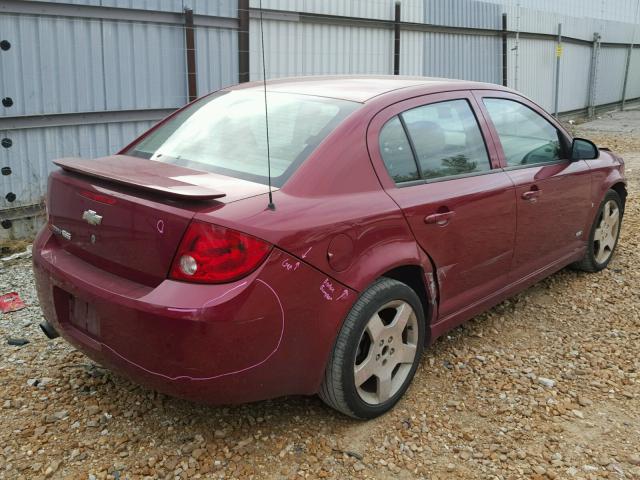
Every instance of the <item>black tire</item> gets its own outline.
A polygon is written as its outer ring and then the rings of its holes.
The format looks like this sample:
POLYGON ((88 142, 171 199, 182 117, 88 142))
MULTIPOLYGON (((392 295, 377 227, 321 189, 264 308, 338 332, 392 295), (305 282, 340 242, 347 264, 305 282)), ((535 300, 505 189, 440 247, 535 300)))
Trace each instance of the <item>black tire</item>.
POLYGON ((349 416, 359 419, 369 419, 374 418, 388 411, 398 402, 409 386, 417 369, 424 348, 426 323, 421 301, 413 289, 401 282, 388 278, 380 278, 363 292, 350 311, 336 339, 333 350, 325 371, 325 376, 319 394, 320 398, 329 406, 349 416), (354 367, 363 333, 373 315, 390 302, 402 301, 411 305, 417 321, 417 340, 415 357, 402 386, 385 402, 374 404, 368 403, 362 399, 355 384, 354 367))
POLYGON ((589 234, 587 249, 584 258, 573 264, 572 267, 578 270, 589 272, 597 272, 606 268, 613 257, 614 252, 618 242, 624 209, 624 205, 618 193, 613 190, 609 190, 606 194, 600 205, 589 234), (620 215, 615 236, 615 242, 610 254, 605 261, 599 262, 596 257, 596 249, 594 237, 599 224, 602 218, 605 206, 610 200, 616 203, 620 215))

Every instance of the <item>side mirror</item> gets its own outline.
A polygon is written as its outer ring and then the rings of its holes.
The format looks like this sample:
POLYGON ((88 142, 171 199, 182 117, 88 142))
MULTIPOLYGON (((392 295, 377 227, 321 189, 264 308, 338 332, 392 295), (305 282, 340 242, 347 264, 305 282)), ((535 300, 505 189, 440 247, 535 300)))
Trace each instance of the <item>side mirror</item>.
POLYGON ((595 159, 599 157, 599 151, 597 146, 591 141, 586 139, 580 138, 574 138, 572 143, 571 152, 571 160, 586 160, 595 159))

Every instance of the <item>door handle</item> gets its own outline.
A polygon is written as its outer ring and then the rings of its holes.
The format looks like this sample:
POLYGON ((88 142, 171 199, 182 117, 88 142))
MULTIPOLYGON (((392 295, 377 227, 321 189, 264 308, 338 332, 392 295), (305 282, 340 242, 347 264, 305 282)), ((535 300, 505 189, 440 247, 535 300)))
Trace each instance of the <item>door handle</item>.
POLYGON ((436 224, 442 226, 448 224, 451 219, 455 216, 455 211, 449 211, 447 212, 437 213, 426 216, 424 220, 426 224, 436 224))
POLYGON ((540 197, 541 193, 541 191, 537 189, 528 191, 522 193, 521 198, 528 201, 533 202, 534 202, 540 197))

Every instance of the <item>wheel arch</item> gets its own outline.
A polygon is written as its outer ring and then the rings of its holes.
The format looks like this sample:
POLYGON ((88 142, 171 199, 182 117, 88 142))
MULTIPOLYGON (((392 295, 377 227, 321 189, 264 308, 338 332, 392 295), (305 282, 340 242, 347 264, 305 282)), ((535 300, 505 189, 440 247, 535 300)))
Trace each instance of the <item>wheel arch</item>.
POLYGON ((430 327, 433 323, 435 316, 437 303, 435 297, 435 282, 432 272, 426 272, 422 265, 412 264, 407 264, 395 267, 383 273, 380 277, 391 278, 407 285, 417 294, 422 304, 425 320, 425 341, 428 345, 431 340, 430 327))
POLYGON ((610 189, 615 191, 620 197, 622 201, 622 206, 623 214, 625 208, 626 200, 628 193, 626 188, 626 184, 622 181, 619 181, 610 186, 610 189))

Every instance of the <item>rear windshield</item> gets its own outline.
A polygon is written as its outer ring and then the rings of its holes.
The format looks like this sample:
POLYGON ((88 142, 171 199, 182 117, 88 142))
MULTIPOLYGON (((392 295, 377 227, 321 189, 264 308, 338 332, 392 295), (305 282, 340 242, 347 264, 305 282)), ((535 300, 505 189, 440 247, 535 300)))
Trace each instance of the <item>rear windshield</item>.
MULTIPOLYGON (((268 180, 264 92, 252 90, 235 90, 215 94, 204 98, 182 111, 132 147, 128 154, 148 159, 230 176, 265 184, 268 180)), ((358 103, 314 96, 269 92, 267 96, 272 184, 277 187, 281 186, 329 133, 350 113, 359 107, 358 103)))

